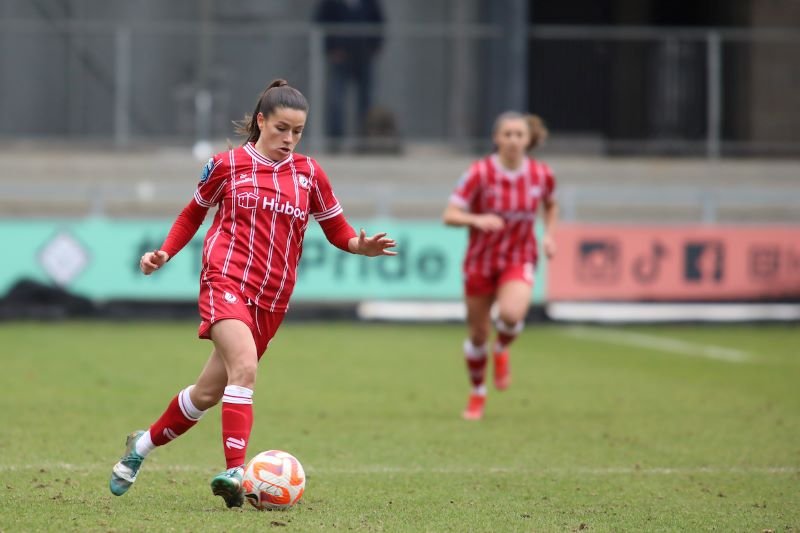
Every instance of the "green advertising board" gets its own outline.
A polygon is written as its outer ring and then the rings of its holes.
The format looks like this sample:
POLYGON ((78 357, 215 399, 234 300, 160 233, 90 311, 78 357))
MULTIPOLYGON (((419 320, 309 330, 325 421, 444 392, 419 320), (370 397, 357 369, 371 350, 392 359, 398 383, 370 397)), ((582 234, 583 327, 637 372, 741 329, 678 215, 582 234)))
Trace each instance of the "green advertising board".
MULTIPOLYGON (((203 227, 185 249, 170 262, 168 267, 151 276, 142 276, 137 267, 142 252, 159 247, 171 224, 170 220, 129 220, 94 218, 78 220, 0 220, 0 232, 7 254, 0 276, 0 296, 4 295, 18 280, 29 279, 62 286, 71 292, 99 301, 120 299, 153 300, 192 300, 197 297, 202 245, 207 225, 203 227)), ((386 231, 397 240, 399 256, 393 257, 366 258, 345 253, 329 245, 317 223, 310 224, 304 242, 304 250, 293 301, 357 301, 371 299, 411 299, 454 300, 462 298, 461 263, 466 243, 466 229, 444 227, 439 221, 370 220, 353 222, 355 227, 363 227, 370 233, 386 231)), ((534 293, 534 302, 543 302, 545 283, 542 264, 534 293)))

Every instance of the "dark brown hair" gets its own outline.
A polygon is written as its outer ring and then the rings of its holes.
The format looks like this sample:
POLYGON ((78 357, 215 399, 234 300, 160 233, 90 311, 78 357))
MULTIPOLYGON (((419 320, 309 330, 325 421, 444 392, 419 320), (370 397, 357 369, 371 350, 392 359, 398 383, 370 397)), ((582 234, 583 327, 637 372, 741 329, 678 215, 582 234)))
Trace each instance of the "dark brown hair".
POLYGON ((290 86, 285 79, 276 79, 269 84, 259 97, 252 115, 246 115, 243 121, 234 123, 236 127, 236 133, 247 137, 245 143, 256 142, 260 135, 257 119, 259 112, 266 118, 279 108, 288 108, 308 112, 309 106, 305 96, 298 90, 290 86))
POLYGON ((540 116, 533 114, 529 114, 525 117, 530 130, 531 138, 527 148, 529 151, 534 149, 542 144, 547 139, 549 132, 544 121, 540 116))
POLYGON ((540 116, 533 114, 525 114, 514 111, 507 111, 500 114, 495 120, 493 128, 493 133, 497 131, 502 122, 506 120, 519 119, 523 119, 528 127, 530 135, 530 140, 526 149, 530 151, 541 145, 547 138, 549 134, 548 130, 543 120, 540 116))

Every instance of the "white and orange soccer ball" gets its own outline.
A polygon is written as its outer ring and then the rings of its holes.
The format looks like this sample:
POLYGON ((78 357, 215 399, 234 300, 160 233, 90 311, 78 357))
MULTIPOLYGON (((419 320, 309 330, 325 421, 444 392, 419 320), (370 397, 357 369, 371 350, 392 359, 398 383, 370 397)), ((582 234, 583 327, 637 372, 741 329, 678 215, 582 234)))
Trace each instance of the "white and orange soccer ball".
POLYGON ((296 504, 301 498, 304 492, 305 484, 305 472, 299 461, 289 453, 278 450, 269 450, 258 454, 246 465, 242 483, 244 496, 249 503, 259 510, 280 510, 287 509, 296 504))

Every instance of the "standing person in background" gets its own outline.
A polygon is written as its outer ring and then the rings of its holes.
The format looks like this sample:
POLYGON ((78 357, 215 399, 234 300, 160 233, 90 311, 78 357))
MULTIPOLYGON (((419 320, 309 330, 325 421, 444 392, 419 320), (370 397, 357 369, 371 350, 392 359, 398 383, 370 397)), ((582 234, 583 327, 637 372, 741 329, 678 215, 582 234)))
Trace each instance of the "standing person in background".
POLYGON ((313 158, 293 152, 305 128, 308 106, 305 96, 282 80, 275 80, 261 93, 252 116, 247 118, 242 128, 247 140, 242 146, 213 156, 204 167, 193 198, 178 216, 160 249, 143 254, 139 269, 147 276, 161 268, 192 239, 211 207, 219 208, 204 241, 199 300, 200 317, 199 337, 211 340, 215 347, 195 383, 180 391, 148 430, 135 431, 127 437, 125 454, 112 470, 110 489, 115 496, 123 495, 135 481, 144 458, 157 447, 169 443, 193 427, 209 408, 222 401, 222 443, 227 469, 211 480, 212 493, 223 498, 228 508, 243 506, 242 476, 253 419, 253 393, 258 363, 285 316, 296 279, 304 235, 311 215, 319 222, 329 242, 346 252, 368 256, 392 255, 395 242, 382 233, 367 238, 363 228, 358 236, 346 220, 326 174, 313 158))
MULTIPOLYGON (((372 75, 373 61, 382 46, 382 37, 377 35, 363 35, 345 36, 337 33, 325 37, 325 49, 328 65, 326 100, 326 134, 335 141, 343 136, 346 121, 344 115, 345 96, 349 82, 354 82, 357 92, 356 123, 359 130, 358 134, 362 135, 366 118, 372 103, 372 75)), ((378 0, 322 0, 319 4, 314 18, 317 23, 324 24, 383 25, 384 19, 378 0)))
POLYGON ((547 137, 547 130, 539 117, 506 111, 496 119, 493 130, 494 153, 472 164, 459 182, 443 215, 444 224, 469 227, 469 243, 463 265, 469 337, 464 344, 464 353, 472 388, 463 418, 472 420, 482 418, 486 399, 485 378, 491 322, 491 308, 496 303, 498 315, 494 323, 497 334, 493 347, 494 383, 498 390, 505 390, 510 384, 509 347, 522 330, 530 302, 538 253, 534 225, 539 205, 543 207, 545 230, 542 248, 549 259, 556 253, 553 235, 559 208, 554 197, 555 181, 549 166, 530 157, 526 154, 547 137))

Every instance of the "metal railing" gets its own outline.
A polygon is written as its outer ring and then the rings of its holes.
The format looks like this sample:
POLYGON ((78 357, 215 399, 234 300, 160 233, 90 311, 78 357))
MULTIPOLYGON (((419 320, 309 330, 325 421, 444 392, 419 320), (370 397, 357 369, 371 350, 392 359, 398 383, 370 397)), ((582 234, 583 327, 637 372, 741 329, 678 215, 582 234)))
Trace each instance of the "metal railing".
MULTIPOLYGON (((8 137, 52 135, 74 138, 113 138, 118 147, 153 138, 193 140, 231 136, 230 122, 249 110, 256 94, 270 77, 287 77, 307 93, 313 105, 322 110, 328 79, 324 40, 328 36, 382 36, 386 44, 375 64, 374 102, 395 117, 398 136, 473 147, 485 145, 490 119, 487 89, 487 50, 503 36, 502 28, 478 24, 389 24, 384 27, 356 25, 317 25, 303 22, 235 23, 160 21, 110 24, 106 21, 0 19, 0 42, 7 61, 0 82, 12 97, 0 104, 6 116, 0 134, 8 137), (63 118, 41 108, 38 87, 44 83, 51 99, 65 102, 63 118), (47 84, 48 74, 68 82, 47 84)), ((800 120, 791 113, 797 101, 796 87, 766 86, 754 78, 756 69, 768 78, 800 62, 800 30, 567 26, 533 26, 528 31, 528 53, 533 61, 529 106, 550 121, 556 134, 554 142, 569 151, 571 135, 595 137, 602 152, 702 153, 712 158, 731 153, 800 153, 800 142, 796 137, 800 120), (771 127, 772 99, 787 99, 781 128, 771 127), (744 113, 760 124, 738 125, 737 113, 744 113), (743 109, 734 104, 740 100, 750 106, 743 109)), ((327 146, 324 112, 311 113, 308 133, 312 149, 327 146)))

